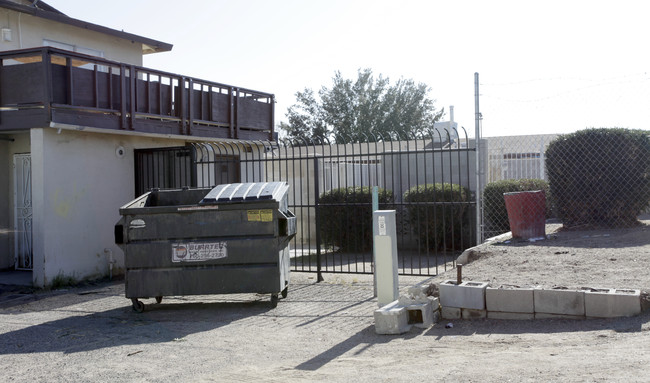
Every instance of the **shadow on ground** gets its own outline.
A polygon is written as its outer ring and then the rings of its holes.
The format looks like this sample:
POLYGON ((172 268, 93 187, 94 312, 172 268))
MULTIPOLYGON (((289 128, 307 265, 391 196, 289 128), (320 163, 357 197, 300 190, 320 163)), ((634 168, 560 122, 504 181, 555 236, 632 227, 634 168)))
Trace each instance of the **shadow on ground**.
POLYGON ((172 303, 147 305, 147 311, 141 314, 134 313, 130 305, 105 311, 79 315, 79 311, 70 311, 67 317, 9 332, 0 335, 0 354, 33 353, 52 352, 75 353, 119 346, 180 341, 188 335, 209 331, 245 317, 261 315, 271 309, 267 301, 250 301, 244 302, 195 303, 172 303))

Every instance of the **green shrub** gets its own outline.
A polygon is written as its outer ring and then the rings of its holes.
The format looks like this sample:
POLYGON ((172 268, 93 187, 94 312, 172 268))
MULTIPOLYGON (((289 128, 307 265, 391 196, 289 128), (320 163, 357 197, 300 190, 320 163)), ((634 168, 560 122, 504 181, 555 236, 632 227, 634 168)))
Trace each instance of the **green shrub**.
POLYGON ((647 131, 613 128, 584 130, 559 137, 550 144, 546 153, 546 165, 551 191, 556 203, 558 214, 566 227, 585 225, 615 227, 636 224, 638 214, 648 206, 650 199, 650 138, 647 131))
MULTIPOLYGON (((335 189, 321 194, 319 198, 320 228, 322 242, 326 245, 339 247, 340 251, 364 251, 372 248, 372 187, 349 187, 335 189)), ((378 197, 381 209, 391 208, 388 204, 393 202, 393 195, 391 191, 379 188, 378 197)))
POLYGON ((433 249, 441 250, 448 249, 461 250, 471 246, 471 221, 470 206, 471 196, 468 189, 456 184, 441 183, 418 185, 405 192, 404 197, 409 215, 409 222, 417 235, 422 246, 433 249), (438 204, 441 202, 453 202, 450 204, 438 204))
POLYGON ((488 183, 484 189, 483 195, 484 207, 484 215, 487 227, 490 233, 495 232, 501 233, 510 231, 509 221, 503 193, 542 190, 546 193, 546 217, 551 216, 551 201, 548 182, 540 179, 514 179, 512 180, 504 180, 488 183))

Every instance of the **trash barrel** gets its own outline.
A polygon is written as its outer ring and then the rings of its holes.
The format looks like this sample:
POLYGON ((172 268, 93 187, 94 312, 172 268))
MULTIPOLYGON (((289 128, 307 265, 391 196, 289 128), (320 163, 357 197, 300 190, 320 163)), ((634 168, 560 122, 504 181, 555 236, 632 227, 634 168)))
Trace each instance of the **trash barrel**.
POLYGON ((115 227, 115 242, 124 250, 125 264, 125 295, 132 300, 134 310, 141 312, 145 309, 139 298, 155 298, 158 303, 166 296, 244 293, 271 294, 271 307, 277 306, 278 296, 286 297, 289 283, 289 242, 296 234, 296 218, 288 208, 288 184, 284 182, 223 184, 211 189, 154 190, 128 203, 119 209, 122 217, 115 227))
POLYGON ((545 192, 541 190, 536 191, 531 191, 504 193, 504 197, 511 231, 514 238, 519 238, 528 239, 545 237, 545 221, 546 201, 545 192))

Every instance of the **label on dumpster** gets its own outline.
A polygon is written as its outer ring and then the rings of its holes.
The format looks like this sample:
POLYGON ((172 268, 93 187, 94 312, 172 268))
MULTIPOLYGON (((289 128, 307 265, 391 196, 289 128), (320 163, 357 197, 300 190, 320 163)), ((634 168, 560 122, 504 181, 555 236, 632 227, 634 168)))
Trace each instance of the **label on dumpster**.
POLYGON ((273 210, 271 209, 263 209, 261 210, 248 210, 247 213, 248 221, 251 222, 272 222, 273 220, 273 210))
POLYGON ((213 260, 225 258, 227 257, 227 242, 191 242, 187 243, 172 243, 172 262, 195 262, 213 260))

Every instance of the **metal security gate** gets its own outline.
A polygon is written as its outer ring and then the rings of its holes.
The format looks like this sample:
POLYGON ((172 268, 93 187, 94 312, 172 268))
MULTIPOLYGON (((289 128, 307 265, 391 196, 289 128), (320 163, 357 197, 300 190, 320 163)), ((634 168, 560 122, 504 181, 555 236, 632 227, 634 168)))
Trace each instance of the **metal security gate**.
POLYGON ((31 170, 31 158, 30 154, 15 154, 13 158, 14 178, 15 232, 14 240, 15 246, 14 260, 16 270, 33 270, 32 231, 32 193, 31 170))
POLYGON ((136 197, 154 188, 165 189, 170 189, 188 187, 196 184, 194 168, 192 165, 191 155, 192 153, 189 147, 169 147, 167 148, 143 149, 137 149, 134 151, 135 163, 135 195, 136 197))
POLYGON ((297 217, 297 234, 291 242, 291 268, 295 271, 326 273, 372 273, 372 187, 378 187, 379 208, 397 210, 399 273, 405 275, 434 275, 454 267, 455 260, 462 251, 476 243, 476 150, 464 131, 454 131, 436 130, 425 136, 401 139, 397 137, 378 138, 364 142, 341 144, 303 140, 288 142, 252 141, 224 141, 193 144, 189 147, 136 150, 136 197, 152 188, 209 187, 225 183, 286 181, 290 184, 289 207, 297 217))
POLYGON ((235 183, 241 181, 239 156, 230 155, 221 155, 213 156, 213 161, 208 172, 202 172, 198 174, 194 157, 195 153, 192 147, 166 147, 162 148, 135 149, 134 153, 135 161, 135 198, 154 188, 163 189, 177 189, 185 187, 206 187, 229 183, 235 183))
POLYGON ((302 140, 290 142, 245 141, 201 143, 194 145, 197 187, 212 185, 219 170, 234 157, 238 158, 240 182, 284 181, 290 183, 289 206, 297 217, 297 233, 291 244, 293 270, 323 273, 372 273, 372 187, 379 187, 379 209, 393 209, 397 211, 399 262, 399 273, 405 275, 434 275, 455 266, 455 260, 462 251, 476 243, 475 159, 476 149, 471 147, 464 131, 459 135, 457 131, 437 130, 426 136, 409 139, 376 139, 372 141, 343 144, 302 140))

